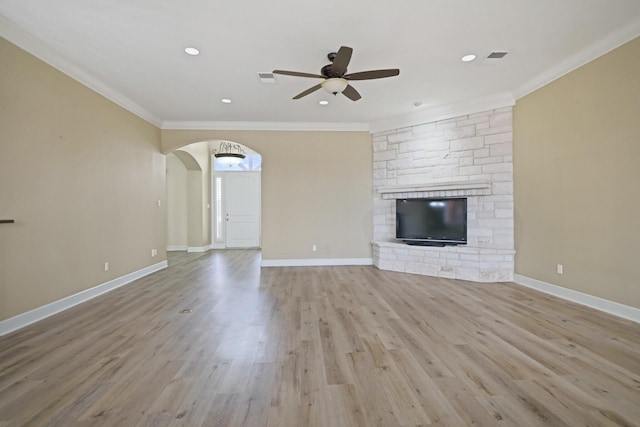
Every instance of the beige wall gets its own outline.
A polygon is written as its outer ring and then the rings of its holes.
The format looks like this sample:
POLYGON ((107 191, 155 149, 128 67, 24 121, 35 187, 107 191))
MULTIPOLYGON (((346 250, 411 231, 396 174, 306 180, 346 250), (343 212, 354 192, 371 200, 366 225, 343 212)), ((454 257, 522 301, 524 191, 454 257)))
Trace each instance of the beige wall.
POLYGON ((514 110, 514 166, 516 273, 525 276, 624 304, 640 308, 640 129, 640 37, 588 64, 519 100, 514 110), (556 264, 564 264, 564 275, 556 274, 556 264))
POLYGON ((249 147, 262 155, 263 164, 262 179, 262 241, 263 259, 350 258, 371 258, 370 242, 372 234, 372 156, 371 135, 367 132, 221 131, 162 130, 162 148, 164 152, 189 143, 214 139, 224 139, 234 141, 249 147), (317 252, 312 252, 313 244, 317 245, 317 252))
POLYGON ((188 228, 188 208, 187 185, 187 170, 181 160, 173 154, 167 154, 167 174, 166 178, 167 192, 167 247, 184 248, 188 248, 188 238, 187 234, 188 228))
POLYGON ((135 116, 4 40, 0 40, 0 218, 15 218, 16 224, 0 224, 0 320, 5 319, 165 260, 166 231, 164 202, 159 208, 156 201, 165 199, 165 156, 159 152, 160 130, 135 116), (151 248, 157 248, 159 256, 151 258, 151 248), (104 262, 110 262, 110 271, 104 272, 104 262))
POLYGON ((187 174, 188 212, 188 233, 189 247, 198 249, 207 247, 211 244, 210 231, 210 224, 211 220, 210 211, 210 165, 211 161, 207 142, 183 147, 176 152, 184 151, 190 154, 197 163, 198 167, 189 169, 187 174))
POLYGON ((168 246, 173 250, 203 250, 211 244, 209 232, 210 216, 209 204, 210 206, 209 185, 210 178, 209 169, 210 160, 206 141, 183 147, 168 154, 167 173, 168 201, 168 246))

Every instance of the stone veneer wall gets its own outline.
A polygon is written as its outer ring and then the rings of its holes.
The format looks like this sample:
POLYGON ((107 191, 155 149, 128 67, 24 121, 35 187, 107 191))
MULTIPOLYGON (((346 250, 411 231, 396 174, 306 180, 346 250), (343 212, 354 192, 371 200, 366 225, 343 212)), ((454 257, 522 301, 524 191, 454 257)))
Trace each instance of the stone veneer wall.
POLYGON ((512 143, 512 108, 509 107, 373 134, 374 227, 373 256, 375 266, 382 269, 477 281, 509 281, 513 279, 514 262, 513 179, 512 143), (463 196, 468 198, 468 245, 441 247, 418 247, 395 242, 395 198, 438 197, 444 196, 463 196))

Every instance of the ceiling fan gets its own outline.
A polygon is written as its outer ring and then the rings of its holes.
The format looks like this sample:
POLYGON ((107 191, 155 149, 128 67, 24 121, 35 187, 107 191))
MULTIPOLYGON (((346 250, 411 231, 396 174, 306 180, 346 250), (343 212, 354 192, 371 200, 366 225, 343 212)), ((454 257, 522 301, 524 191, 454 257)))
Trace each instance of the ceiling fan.
POLYGON ((342 93, 348 98, 354 101, 360 100, 361 96, 357 90, 350 85, 349 81, 358 80, 366 80, 390 77, 399 75, 399 69, 387 69, 366 71, 347 74, 347 67, 350 61, 353 50, 351 47, 341 46, 337 53, 333 52, 328 54, 327 56, 331 63, 326 65, 321 69, 320 74, 315 74, 291 71, 279 70, 274 70, 273 73, 300 77, 317 78, 322 78, 324 81, 296 95, 293 99, 299 99, 316 91, 322 88, 328 92, 333 94, 342 93))

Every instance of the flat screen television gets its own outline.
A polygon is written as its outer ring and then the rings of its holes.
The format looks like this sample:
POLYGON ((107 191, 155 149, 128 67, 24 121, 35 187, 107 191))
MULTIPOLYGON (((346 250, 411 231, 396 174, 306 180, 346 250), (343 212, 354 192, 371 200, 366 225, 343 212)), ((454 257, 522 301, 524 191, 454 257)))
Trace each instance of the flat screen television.
POLYGON ((416 199, 396 199, 396 238, 406 243, 416 245, 430 245, 437 246, 467 244, 467 198, 418 198, 416 199))

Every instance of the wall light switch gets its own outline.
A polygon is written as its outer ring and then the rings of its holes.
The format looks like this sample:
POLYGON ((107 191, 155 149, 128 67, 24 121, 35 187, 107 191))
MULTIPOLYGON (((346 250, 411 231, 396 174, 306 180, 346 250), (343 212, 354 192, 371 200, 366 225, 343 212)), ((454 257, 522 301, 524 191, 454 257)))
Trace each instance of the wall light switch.
POLYGON ((562 275, 563 273, 563 265, 561 264, 557 264, 557 274, 562 275))
POLYGON ((104 265, 104 270, 105 272, 109 270, 109 262, 105 262, 104 265))

